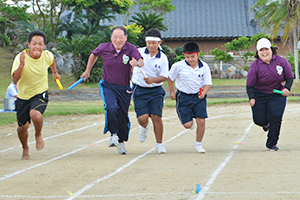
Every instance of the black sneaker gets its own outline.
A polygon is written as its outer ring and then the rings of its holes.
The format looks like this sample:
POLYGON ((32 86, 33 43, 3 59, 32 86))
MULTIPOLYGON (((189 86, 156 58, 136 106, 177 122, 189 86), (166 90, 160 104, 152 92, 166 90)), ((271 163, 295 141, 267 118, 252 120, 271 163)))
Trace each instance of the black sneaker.
POLYGON ((267 149, 270 151, 278 151, 280 149, 276 146, 278 145, 274 145, 273 147, 267 149))
POLYGON ((270 124, 267 125, 262 127, 265 132, 267 132, 269 130, 270 124))

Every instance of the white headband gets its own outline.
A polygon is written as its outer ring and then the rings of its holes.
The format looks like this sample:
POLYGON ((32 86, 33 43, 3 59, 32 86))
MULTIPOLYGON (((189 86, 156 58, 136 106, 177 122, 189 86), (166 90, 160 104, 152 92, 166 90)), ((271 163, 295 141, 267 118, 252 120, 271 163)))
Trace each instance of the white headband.
POLYGON ((162 40, 158 37, 147 36, 145 39, 145 41, 160 41, 162 40))

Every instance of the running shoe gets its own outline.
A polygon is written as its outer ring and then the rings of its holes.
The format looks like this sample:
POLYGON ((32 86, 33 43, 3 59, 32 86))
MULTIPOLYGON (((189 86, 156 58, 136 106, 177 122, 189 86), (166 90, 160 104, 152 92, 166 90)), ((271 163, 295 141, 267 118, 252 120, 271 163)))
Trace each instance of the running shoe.
POLYGON ((267 149, 270 151, 278 151, 280 149, 276 146, 278 145, 274 145, 273 147, 267 149))
POLYGON ((118 141, 119 139, 117 135, 118 134, 113 134, 110 139, 109 146, 110 147, 118 147, 119 143, 118 141))
POLYGON ((141 127, 140 131, 138 135, 138 138, 140 142, 144 142, 146 140, 148 133, 149 128, 149 124, 148 123, 146 128, 141 127))
POLYGON ((157 145, 155 148, 158 154, 166 154, 167 152, 164 146, 162 145, 157 145))
POLYGON ((199 153, 205 153, 206 152, 204 148, 203 149, 202 145, 196 145, 195 148, 196 152, 199 153))
POLYGON ((120 143, 119 142, 118 149, 118 153, 124 155, 127 153, 127 150, 126 150, 124 142, 120 143))

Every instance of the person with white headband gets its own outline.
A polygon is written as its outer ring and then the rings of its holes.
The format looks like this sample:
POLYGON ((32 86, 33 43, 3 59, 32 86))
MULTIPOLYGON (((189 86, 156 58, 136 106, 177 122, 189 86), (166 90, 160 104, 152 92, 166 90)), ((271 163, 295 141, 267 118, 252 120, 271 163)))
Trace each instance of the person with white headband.
POLYGON ((162 154, 167 152, 165 148, 162 143, 163 137, 163 133, 162 112, 165 92, 162 86, 163 82, 167 79, 168 75, 168 70, 169 66, 167 56, 162 52, 160 48, 161 40, 161 35, 158 29, 151 29, 146 32, 146 47, 140 48, 138 49, 144 60, 144 66, 139 68, 135 67, 133 70, 132 80, 133 84, 133 96, 135 112, 138 119, 138 123, 142 126, 138 136, 139 142, 144 142, 147 138, 149 127, 148 121, 150 116, 153 123, 155 138, 156 136, 156 150, 158 154, 162 154))
POLYGON ((256 59, 249 67, 246 86, 249 99, 249 103, 251 107, 253 120, 255 124, 262 127, 265 132, 268 132, 266 146, 269 151, 279 151, 277 144, 279 137, 282 119, 286 104, 287 99, 286 98, 289 94, 292 86, 294 77, 291 66, 287 60, 277 55, 276 48, 271 46, 271 42, 266 38, 263 38, 257 41, 257 49, 255 57, 256 59), (282 94, 273 93, 274 89, 280 90, 282 94))

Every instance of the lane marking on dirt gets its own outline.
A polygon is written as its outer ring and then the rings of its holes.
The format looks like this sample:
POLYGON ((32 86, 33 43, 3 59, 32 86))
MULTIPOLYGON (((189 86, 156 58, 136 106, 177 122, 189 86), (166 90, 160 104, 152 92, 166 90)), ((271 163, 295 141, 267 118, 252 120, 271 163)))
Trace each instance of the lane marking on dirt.
MULTIPOLYGON (((221 164, 214 172, 211 176, 211 177, 199 193, 199 194, 196 199, 197 200, 202 200, 209 190, 211 185, 212 185, 219 174, 227 164, 233 156, 233 155, 236 151, 239 146, 239 144, 235 144, 237 145, 234 145, 230 152, 223 162, 221 164)), ((251 123, 247 128, 242 136, 238 142, 242 142, 248 134, 251 128, 254 124, 255 123, 251 123)))
MULTIPOLYGON (((0 181, 10 178, 14 176, 22 173, 27 171, 44 165, 56 160, 60 159, 78 152, 90 147, 90 144, 89 146, 85 146, 68 153, 66 153, 60 156, 58 156, 42 163, 37 164, 26 168, 18 171, 11 174, 5 175, 2 177, 0 177, 0 181)), ((47 139, 53 138, 73 132, 84 130, 84 129, 92 127, 96 125, 104 124, 106 122, 102 122, 100 123, 95 123, 91 125, 77 129, 76 129, 59 134, 52 136, 48 137, 47 139)), ((99 144, 110 139, 109 136, 108 138, 100 140, 96 142, 91 143, 93 144, 99 144)), ((130 130, 133 131, 138 129, 141 127, 137 127, 132 129, 130 130)), ((174 116, 169 117, 164 118, 162 119, 174 118, 174 116)), ((12 147, 8 149, 12 149, 16 147, 12 147)), ((47 138, 43 139, 46 140, 46 139, 47 138)), ((33 142, 32 143, 33 145, 33 142)))
MULTIPOLYGON (((51 136, 44 138, 43 137, 44 141, 50 139, 65 135, 71 133, 79 131, 99 125, 104 124, 104 122, 100 122, 102 123, 95 123, 81 128, 72 130, 66 132, 51 136)), ((0 151, 0 153, 6 152, 15 148, 19 147, 19 145, 14 146, 0 151)), ((36 143, 34 140, 33 142, 29 142, 28 145, 34 144, 36 143)))
MULTIPOLYGON (((157 196, 162 196, 179 195, 187 195, 191 193, 189 192, 179 192, 177 193, 171 192, 169 193, 146 193, 126 194, 118 194, 98 195, 82 195, 78 196, 78 198, 93 199, 97 198, 110 197, 129 197, 144 196, 148 196, 152 197, 157 196)), ((294 194, 299 196, 300 192, 207 192, 207 194, 218 195, 269 195, 274 195, 278 194, 285 195, 289 195, 294 194)), ((55 195, 47 196, 36 196, 30 195, 32 196, 22 195, 0 195, 1 200, 2 199, 14 199, 19 198, 24 199, 61 199, 70 197, 66 195, 65 196, 59 195, 61 196, 53 196, 55 195)))
MULTIPOLYGON (((144 157, 156 149, 154 147, 143 154, 133 159, 121 167, 117 169, 113 172, 103 177, 98 179, 79 190, 75 193, 74 194, 73 192, 74 196, 68 198, 68 200, 71 200, 77 197, 78 197, 85 192, 97 184, 119 173, 136 162, 140 159, 144 157)), ((170 142, 184 134, 186 132, 191 130, 189 129, 185 129, 185 130, 174 136, 165 142, 165 144, 169 143, 170 142)), ((219 118, 226 117, 229 115, 224 115, 222 116, 218 116, 212 117, 208 119, 206 120, 209 120, 219 118)))

